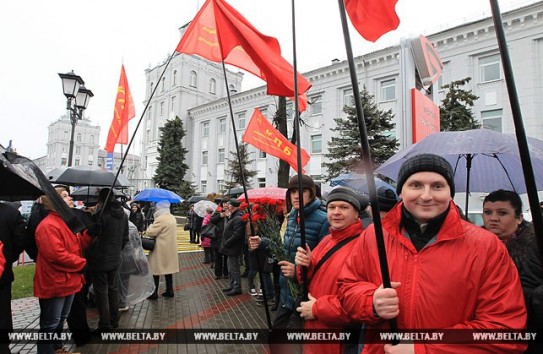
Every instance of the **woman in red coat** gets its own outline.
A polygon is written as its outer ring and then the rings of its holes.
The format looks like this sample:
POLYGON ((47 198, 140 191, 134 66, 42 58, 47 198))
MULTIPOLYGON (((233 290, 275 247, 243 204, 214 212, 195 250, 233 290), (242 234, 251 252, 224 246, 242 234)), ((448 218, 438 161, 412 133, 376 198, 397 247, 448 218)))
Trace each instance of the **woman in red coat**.
MULTIPOLYGON (((82 257, 81 234, 73 234, 69 228, 55 210, 46 196, 42 197, 44 205, 49 211, 48 216, 40 222, 36 230, 36 241, 38 249, 38 256, 34 280, 34 295, 39 298, 40 310, 40 332, 51 333, 61 333, 65 321, 70 311, 74 295, 81 289, 84 283, 83 270, 87 261, 82 257)), ((38 343, 38 353, 52 353, 61 354, 65 353, 61 341, 56 342, 38 343)), ((57 189, 59 193, 68 204, 73 203, 68 193, 57 189)))
MULTIPOLYGON (((301 282, 301 266, 308 266, 309 294, 309 301, 301 302, 300 306, 296 309, 305 321, 304 328, 312 330, 333 329, 343 329, 349 327, 353 322, 339 302, 337 280, 346 259, 356 243, 355 239, 362 233, 363 229, 362 223, 359 217, 361 206, 359 198, 353 190, 343 187, 337 187, 331 191, 326 199, 327 213, 327 218, 330 225, 330 234, 324 237, 313 250, 305 250, 299 247, 295 259, 298 278, 301 282), (341 247, 336 249, 323 263, 322 258, 333 248, 342 243, 341 247)), ((325 354, 344 353, 344 343, 305 343, 302 350, 306 354, 315 354, 320 353, 325 354)))

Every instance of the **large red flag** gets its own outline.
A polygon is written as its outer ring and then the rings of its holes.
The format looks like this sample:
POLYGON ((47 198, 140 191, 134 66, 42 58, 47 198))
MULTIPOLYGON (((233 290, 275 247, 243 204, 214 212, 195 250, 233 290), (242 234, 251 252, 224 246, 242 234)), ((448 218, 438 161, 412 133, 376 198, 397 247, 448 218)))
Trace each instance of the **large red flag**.
MULTIPOLYGON (((270 122, 266 119, 258 109, 255 109, 250 121, 242 138, 242 141, 252 145, 261 150, 271 155, 279 158, 285 161, 297 172, 297 155, 296 146, 290 142, 287 138, 274 128, 270 122)), ((301 149, 302 157, 302 167, 304 167, 308 162, 310 158, 309 154, 303 149, 301 149)))
MULTIPOLYGON (((255 28, 236 10, 223 0, 207 0, 188 27, 175 51, 182 53, 199 55, 211 61, 218 62, 223 61, 228 64, 235 66, 252 73, 267 82, 267 94, 272 95, 294 97, 294 73, 293 68, 281 55, 281 49, 276 38, 264 35, 255 28)), ((298 95, 300 95, 300 111, 304 110, 306 106, 302 96, 312 85, 298 72, 298 95)))
POLYGON ((384 34, 395 29, 399 26, 400 21, 395 11, 395 6, 398 0, 345 0, 346 10, 355 29, 367 40, 374 42, 384 34))
POLYGON ((128 121, 135 117, 135 110, 133 101, 125 71, 124 65, 122 65, 121 75, 120 77, 115 104, 114 115, 108 135, 105 150, 108 152, 113 152, 116 144, 128 144, 128 121))

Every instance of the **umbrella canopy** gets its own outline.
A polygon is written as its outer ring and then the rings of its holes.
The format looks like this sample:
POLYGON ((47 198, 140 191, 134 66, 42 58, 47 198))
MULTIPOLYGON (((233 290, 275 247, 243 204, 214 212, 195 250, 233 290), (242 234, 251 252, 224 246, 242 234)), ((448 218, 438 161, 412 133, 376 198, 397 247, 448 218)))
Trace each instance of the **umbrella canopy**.
MULTIPOLYGON (((421 153, 432 153, 442 156, 450 162, 455 172, 455 187, 457 192, 490 192, 501 188, 515 191, 520 194, 526 193, 524 178, 517 142, 514 135, 503 134, 486 129, 475 129, 475 130, 435 133, 413 145, 395 154, 375 171, 396 181, 401 164, 408 158, 421 153)), ((543 141, 533 138, 527 138, 538 191, 543 189, 543 141)))
MULTIPOLYGON (((287 189, 286 188, 272 187, 265 187, 261 188, 257 188, 248 190, 247 193, 250 202, 251 201, 261 198, 268 198, 276 200, 285 200, 286 193, 287 189)), ((245 201, 245 195, 241 194, 237 199, 241 201, 245 201)))
POLYGON ((215 203, 208 200, 201 200, 197 202, 196 202, 193 209, 195 213, 199 216, 203 218, 206 214, 206 209, 211 208, 214 212, 217 208, 219 206, 215 203))
MULTIPOLYGON (((369 194, 369 189, 366 177, 364 174, 349 173, 340 175, 330 180, 330 186, 343 186, 348 187, 360 193, 365 194, 369 194)), ((380 179, 381 178, 374 177, 375 185, 376 189, 379 189, 381 187, 385 187, 394 191, 397 189, 388 183, 380 179)))
POLYGON ((354 180, 358 180, 362 178, 365 178, 364 175, 353 172, 348 172, 350 173, 345 173, 341 174, 336 177, 331 179, 330 181, 330 185, 331 187, 338 186, 345 186, 349 181, 354 180))
POLYGON ((142 191, 134 197, 133 201, 152 202, 158 202, 162 200, 166 200, 172 203, 180 203, 185 200, 175 193, 165 189, 157 188, 149 188, 142 191))
MULTIPOLYGON (((88 203, 94 203, 98 201, 98 194, 102 188, 93 186, 88 187, 83 187, 71 193, 71 197, 76 201, 84 201, 88 203)), ((126 195, 121 191, 117 189, 113 189, 113 194, 114 192, 115 197, 126 197, 126 195)))
MULTIPOLYGON (((111 186, 114 182, 116 173, 106 169, 92 166, 77 166, 73 167, 60 167, 53 170, 46 174, 47 178, 53 183, 75 186, 111 186)), ((114 187, 128 187, 132 185, 125 176, 120 173, 114 187)))
MULTIPOLYGON (((230 196, 235 198, 236 197, 239 195, 244 193, 243 187, 236 187, 228 190, 225 194, 226 196, 230 196)), ((250 189, 248 188, 247 188, 248 190, 250 189)))
POLYGON ((0 200, 10 201, 25 200, 33 200, 41 195, 45 194, 42 190, 38 179, 28 163, 29 159, 16 154, 8 152, 0 145, 0 182, 0 200))
POLYGON ((204 196, 196 195, 192 196, 186 201, 190 204, 192 204, 202 200, 206 200, 208 199, 204 196))

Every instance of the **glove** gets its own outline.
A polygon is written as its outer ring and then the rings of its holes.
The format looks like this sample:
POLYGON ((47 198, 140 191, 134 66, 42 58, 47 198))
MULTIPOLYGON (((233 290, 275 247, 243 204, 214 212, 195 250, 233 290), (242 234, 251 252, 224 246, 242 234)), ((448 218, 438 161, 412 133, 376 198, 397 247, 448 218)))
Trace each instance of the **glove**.
POLYGON ((98 222, 88 227, 87 232, 88 235, 93 237, 97 237, 101 235, 102 233, 102 223, 103 222, 99 221, 98 222))

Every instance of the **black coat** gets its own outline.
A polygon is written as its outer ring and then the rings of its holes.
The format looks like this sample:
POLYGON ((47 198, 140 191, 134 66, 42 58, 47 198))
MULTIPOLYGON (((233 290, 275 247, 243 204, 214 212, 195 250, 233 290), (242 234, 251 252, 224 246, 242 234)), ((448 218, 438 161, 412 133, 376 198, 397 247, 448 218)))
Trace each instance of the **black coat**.
POLYGON ((225 227, 227 219, 226 217, 221 217, 220 214, 222 209, 218 209, 220 210, 214 212, 211 217, 210 222, 214 224, 217 228, 216 238, 211 241, 211 247, 218 250, 220 248, 225 227))
POLYGON ((5 261, 4 271, 0 280, 0 286, 11 283, 14 279, 12 268, 12 263, 16 261, 23 250, 24 242, 25 224, 19 211, 12 206, 4 203, 0 203, 0 239, 4 246, 3 250, 5 261))
MULTIPOLYGON (((125 213, 123 208, 119 202, 109 202, 106 206, 101 220, 96 221, 102 224, 101 233, 97 236, 87 252, 88 266, 91 271, 106 271, 118 269, 120 265, 120 259, 121 251, 129 240, 128 235, 128 218, 125 213)), ((95 215, 98 219, 102 210, 98 210, 95 215)))
POLYGON ((223 254, 229 256, 239 256, 242 252, 245 236, 245 223, 241 220, 242 212, 237 209, 227 220, 223 234, 223 237, 220 249, 219 251, 223 254))
POLYGON ((145 229, 145 219, 143 214, 139 208, 136 212, 131 211, 130 213, 129 220, 131 222, 137 227, 138 231, 143 232, 145 229))

